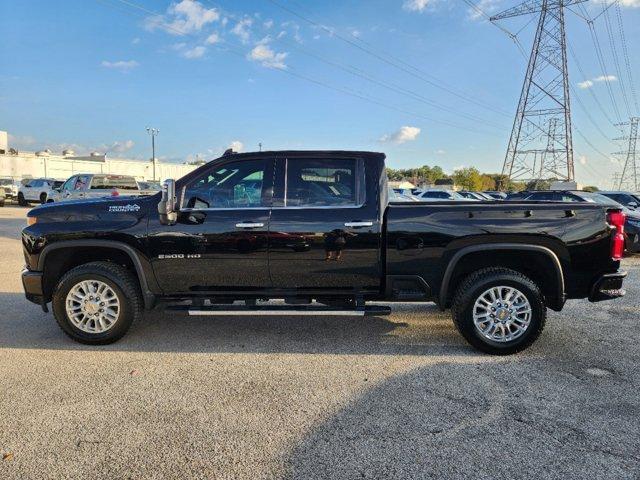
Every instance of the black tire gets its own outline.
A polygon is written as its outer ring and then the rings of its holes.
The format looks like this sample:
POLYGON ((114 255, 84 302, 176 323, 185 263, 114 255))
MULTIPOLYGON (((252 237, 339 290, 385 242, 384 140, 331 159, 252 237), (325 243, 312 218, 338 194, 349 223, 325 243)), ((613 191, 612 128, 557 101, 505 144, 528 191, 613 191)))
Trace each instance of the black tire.
MULTIPOLYGON (((506 268, 493 267, 476 271, 464 279, 457 290, 452 303, 452 314, 454 323, 461 334, 473 347, 484 352, 496 355, 507 355, 519 352, 530 346, 539 336, 544 328, 546 320, 546 307, 542 293, 536 283, 520 272, 506 268), (503 286, 516 288, 525 296, 531 307, 531 316, 529 325, 521 335, 514 339, 502 342, 492 340, 484 336, 474 324, 473 311, 476 300, 491 287, 503 286)), ((492 321, 498 323, 497 319, 492 321)))
POLYGON ((124 267, 108 262, 93 262, 78 266, 69 271, 59 280, 54 292, 52 302, 53 312, 57 322, 64 332, 73 339, 81 343, 93 345, 110 344, 122 338, 134 322, 138 321, 143 315, 143 304, 138 282, 134 275, 124 267), (69 292, 81 280, 97 280, 107 284, 116 294, 121 306, 119 314, 115 324, 106 331, 101 333, 92 333, 86 332, 75 326, 68 317, 66 310, 66 298, 69 292))
POLYGON ((40 200, 40 204, 45 204, 47 201, 47 195, 44 191, 43 193, 41 193, 39 198, 40 200))
POLYGON ((21 206, 27 206, 28 204, 28 203, 25 199, 23 193, 19 192, 18 195, 18 204, 21 206))

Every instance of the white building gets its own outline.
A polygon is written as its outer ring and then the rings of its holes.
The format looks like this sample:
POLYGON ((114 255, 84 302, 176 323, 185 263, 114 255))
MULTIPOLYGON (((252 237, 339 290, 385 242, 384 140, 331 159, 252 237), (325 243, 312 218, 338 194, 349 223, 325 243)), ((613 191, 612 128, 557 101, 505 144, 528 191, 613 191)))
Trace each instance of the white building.
MULTIPOLYGON (((63 180, 75 174, 82 173, 103 173, 131 175, 140 180, 153 180, 153 163, 137 160, 108 158, 103 154, 92 153, 88 156, 76 156, 72 150, 66 150, 57 154, 48 150, 33 152, 18 151, 7 145, 7 133, 0 131, 0 177, 12 177, 16 179, 45 177, 63 180)), ((156 180, 163 180, 169 178, 177 179, 198 167, 191 165, 162 162, 155 160, 155 166, 156 180)))

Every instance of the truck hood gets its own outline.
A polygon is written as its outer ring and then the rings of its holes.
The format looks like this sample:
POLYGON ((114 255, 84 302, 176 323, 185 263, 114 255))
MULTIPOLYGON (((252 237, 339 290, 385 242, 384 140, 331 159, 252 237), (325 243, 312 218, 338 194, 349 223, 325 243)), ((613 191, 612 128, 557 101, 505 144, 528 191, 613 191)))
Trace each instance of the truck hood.
POLYGON ((119 196, 91 199, 69 200, 70 201, 48 203, 34 208, 27 213, 27 217, 37 217, 39 221, 56 222, 54 221, 93 220, 111 221, 118 217, 125 216, 141 217, 145 215, 150 207, 157 204, 158 199, 154 196, 143 197, 137 196, 119 196))

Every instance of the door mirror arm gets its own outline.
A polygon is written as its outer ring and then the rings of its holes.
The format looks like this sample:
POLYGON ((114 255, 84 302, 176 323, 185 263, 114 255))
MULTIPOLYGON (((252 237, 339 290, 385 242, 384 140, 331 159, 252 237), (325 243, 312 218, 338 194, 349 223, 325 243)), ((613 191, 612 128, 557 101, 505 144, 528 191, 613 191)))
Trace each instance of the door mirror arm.
POLYGON ((164 225, 173 225, 177 222, 176 199, 176 193, 175 180, 171 179, 167 179, 162 185, 161 195, 161 199, 158 205, 158 210, 160 223, 164 225))

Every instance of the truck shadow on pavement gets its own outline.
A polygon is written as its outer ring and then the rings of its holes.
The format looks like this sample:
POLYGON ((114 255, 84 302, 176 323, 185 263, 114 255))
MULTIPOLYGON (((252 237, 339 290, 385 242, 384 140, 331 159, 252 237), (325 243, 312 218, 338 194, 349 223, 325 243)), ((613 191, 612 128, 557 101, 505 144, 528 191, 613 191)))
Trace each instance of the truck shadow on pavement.
POLYGON ((390 317, 327 317, 317 316, 249 317, 190 317, 183 313, 160 311, 146 312, 142 321, 132 327, 123 339, 113 344, 102 346, 89 346, 80 344, 68 338, 58 326, 51 313, 45 313, 37 306, 26 301, 22 293, 0 293, 0 348, 170 352, 215 352, 377 354, 383 355, 416 354, 456 355, 473 353, 456 331, 449 316, 439 311, 435 305, 413 304, 400 304, 390 317))
POLYGON ((341 410, 316 427, 302 439, 284 461, 287 478, 323 479, 372 478, 396 479, 417 478, 495 479, 536 478, 638 478, 640 463, 636 416, 640 410, 637 398, 631 390, 612 377, 601 381, 601 388, 594 388, 593 379, 568 376, 558 371, 552 360, 540 359, 517 362, 481 361, 463 357, 439 359, 373 386, 341 410))

